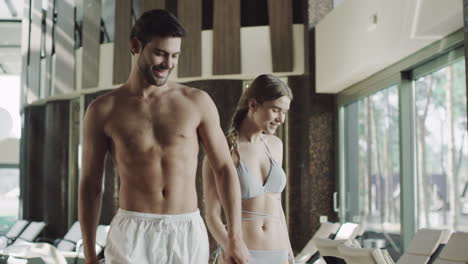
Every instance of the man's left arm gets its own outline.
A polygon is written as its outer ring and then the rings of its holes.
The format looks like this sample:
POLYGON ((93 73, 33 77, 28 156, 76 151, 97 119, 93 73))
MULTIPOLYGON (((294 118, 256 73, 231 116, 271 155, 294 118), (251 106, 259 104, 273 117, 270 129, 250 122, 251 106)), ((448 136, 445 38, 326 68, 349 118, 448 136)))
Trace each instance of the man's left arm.
POLYGON ((201 117, 200 124, 197 131, 203 145, 215 177, 215 186, 210 186, 207 188, 216 188, 220 200, 226 215, 228 235, 228 244, 225 250, 227 261, 233 260, 237 263, 247 263, 248 256, 248 252, 242 237, 241 220, 241 201, 240 186, 237 174, 231 157, 229 151, 228 145, 220 125, 219 117, 217 109, 214 103, 208 95, 201 91, 197 96, 197 102, 201 110, 201 117))

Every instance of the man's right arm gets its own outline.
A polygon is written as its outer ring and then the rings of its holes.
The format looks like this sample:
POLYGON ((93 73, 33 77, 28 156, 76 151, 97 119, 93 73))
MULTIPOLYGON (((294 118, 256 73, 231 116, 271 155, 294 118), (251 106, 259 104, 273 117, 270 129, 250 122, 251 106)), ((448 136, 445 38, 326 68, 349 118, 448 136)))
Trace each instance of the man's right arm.
POLYGON ((107 150, 107 138, 104 133, 102 125, 102 119, 100 116, 98 106, 93 102, 88 108, 84 119, 83 136, 82 161, 82 171, 79 186, 78 209, 79 220, 81 228, 85 258, 85 263, 97 263, 97 258, 95 249, 96 229, 98 224, 101 207, 102 193, 102 187, 104 160, 107 150))

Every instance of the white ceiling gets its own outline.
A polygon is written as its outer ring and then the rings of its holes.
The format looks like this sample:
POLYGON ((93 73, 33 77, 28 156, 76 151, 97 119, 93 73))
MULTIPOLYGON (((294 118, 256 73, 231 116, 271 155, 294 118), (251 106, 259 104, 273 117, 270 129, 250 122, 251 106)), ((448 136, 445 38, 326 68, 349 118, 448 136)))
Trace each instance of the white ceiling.
POLYGON ((316 58, 317 92, 324 93, 337 93, 363 80, 425 47, 459 29, 463 28, 463 1, 459 0, 355 0, 351 1, 344 1, 321 21, 316 27, 316 58))

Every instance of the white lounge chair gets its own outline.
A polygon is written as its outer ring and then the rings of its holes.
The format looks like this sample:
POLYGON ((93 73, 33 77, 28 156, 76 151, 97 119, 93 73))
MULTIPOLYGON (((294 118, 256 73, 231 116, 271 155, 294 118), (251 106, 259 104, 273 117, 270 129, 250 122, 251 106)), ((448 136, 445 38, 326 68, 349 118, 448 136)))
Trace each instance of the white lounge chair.
POLYGON ((416 233, 405 252, 399 259, 396 263, 399 264, 426 264, 437 249, 440 244, 445 244, 450 236, 451 231, 447 230, 423 229, 419 229, 416 233))
POLYGON ((331 234, 335 234, 338 230, 341 224, 337 223, 333 223, 325 222, 327 223, 322 223, 320 227, 319 228, 301 251, 300 253, 295 256, 295 263, 297 264, 301 264, 305 263, 311 259, 314 255, 318 253, 318 250, 315 243, 315 239, 322 238, 329 238, 331 234))
POLYGON ((28 245, 33 242, 40 235, 44 229, 47 223, 43 222, 31 222, 23 231, 12 244, 7 247, 10 247, 28 245))
POLYGON ((22 233, 29 223, 29 221, 23 220, 17 220, 15 223, 4 236, 0 236, 0 249, 4 249, 5 248, 14 242, 18 236, 22 233))
POLYGON ((61 239, 56 240, 54 244, 55 244, 57 248, 61 251, 75 251, 77 242, 82 238, 81 232, 80 225, 78 221, 77 220, 67 232, 63 238, 61 239))
POLYGON ((454 232, 451 236, 445 247, 442 250, 439 255, 433 263, 434 264, 464 264, 468 263, 468 233, 464 232, 454 232))
POLYGON ((316 245, 321 256, 324 257, 330 257, 334 258, 343 259, 338 251, 338 246, 342 244, 347 241, 354 241, 357 235, 363 231, 359 224, 351 223, 344 223, 339 229, 334 239, 323 238, 319 238, 315 240, 316 245))
POLYGON ((382 264, 393 263, 389 254, 385 249, 371 248, 360 248, 348 241, 347 241, 337 247, 341 257, 345 260, 346 264, 382 264))

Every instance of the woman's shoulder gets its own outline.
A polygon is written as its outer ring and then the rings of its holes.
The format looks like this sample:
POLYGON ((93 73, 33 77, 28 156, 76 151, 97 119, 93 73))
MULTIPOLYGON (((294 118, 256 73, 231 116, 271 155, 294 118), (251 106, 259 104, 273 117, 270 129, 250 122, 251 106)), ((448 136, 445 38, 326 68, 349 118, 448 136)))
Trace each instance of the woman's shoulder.
POLYGON ((275 150, 282 151, 283 147, 283 145, 282 140, 278 137, 274 135, 266 135, 265 133, 264 138, 266 142, 269 147, 275 150))

